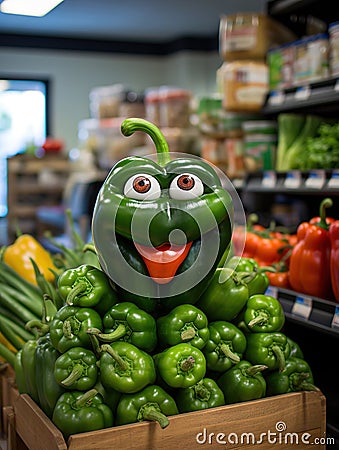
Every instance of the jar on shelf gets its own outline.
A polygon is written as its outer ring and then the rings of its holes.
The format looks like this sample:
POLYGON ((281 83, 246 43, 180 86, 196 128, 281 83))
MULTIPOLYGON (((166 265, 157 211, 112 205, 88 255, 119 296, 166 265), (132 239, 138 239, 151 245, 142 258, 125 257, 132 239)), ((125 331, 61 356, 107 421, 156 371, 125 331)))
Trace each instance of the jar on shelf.
POLYGON ((338 76, 339 74, 339 20, 338 22, 334 22, 330 24, 328 29, 329 33, 330 51, 330 72, 332 76, 338 76))
POLYGON ((162 86, 159 90, 159 111, 160 127, 171 127, 186 128, 190 127, 191 103, 192 95, 190 91, 183 88, 162 86))

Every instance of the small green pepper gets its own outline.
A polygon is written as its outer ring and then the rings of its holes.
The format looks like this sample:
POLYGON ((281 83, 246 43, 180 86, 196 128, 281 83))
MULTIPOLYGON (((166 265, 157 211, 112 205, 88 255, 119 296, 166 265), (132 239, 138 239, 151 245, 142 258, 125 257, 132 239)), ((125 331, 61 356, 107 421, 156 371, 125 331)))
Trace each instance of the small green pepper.
POLYGON ((116 425, 122 425, 149 420, 158 422, 162 429, 170 425, 167 416, 174 415, 179 413, 174 399, 164 390, 160 387, 155 385, 151 385, 134 394, 124 394, 122 395, 117 407, 116 420, 116 425))
POLYGON ((97 380, 98 374, 97 359, 95 355, 91 350, 80 347, 72 347, 58 357, 55 362, 54 371, 55 379, 57 383, 65 388, 82 391, 86 391, 92 388, 95 384, 97 380))
POLYGON ((64 305, 56 313, 50 325, 50 335, 53 346, 61 353, 62 353, 73 347, 81 347, 90 348, 92 347, 91 340, 87 332, 88 328, 95 328, 102 329, 102 321, 100 315, 94 310, 90 308, 64 305))
POLYGON ((177 404, 180 413, 195 411, 221 406, 225 404, 224 395, 221 389, 218 385, 216 381, 210 378, 204 378, 191 387, 176 390, 175 400, 177 404))
POLYGON ((285 322, 285 316, 283 308, 280 302, 272 296, 263 294, 256 294, 248 298, 244 312, 244 322, 251 332, 273 332, 281 330, 285 322))
POLYGON ((68 269, 62 272, 57 281, 58 290, 61 296, 68 305, 73 306, 90 307, 95 309, 99 308, 99 313, 104 313, 113 305, 117 302, 117 293, 114 291, 106 274, 101 270, 88 264, 83 264, 77 267, 68 269))
POLYGON ((202 294, 196 305, 199 308, 205 313, 209 321, 223 320, 230 321, 238 315, 245 305, 249 297, 248 287, 245 280, 248 275, 237 274, 233 269, 225 267, 215 269, 213 277, 207 288, 202 294))
POLYGON ((265 271, 266 269, 259 266, 256 260, 252 258, 236 256, 232 256, 227 262, 226 266, 234 270, 239 273, 247 273, 255 275, 247 279, 247 284, 250 297, 251 296, 257 294, 264 294, 269 286, 269 279, 265 271))
POLYGON ((203 351, 205 356, 208 369, 213 372, 223 372, 227 370, 235 364, 240 361, 246 349, 247 342, 244 333, 232 323, 225 321, 216 321, 209 324, 210 337, 203 351))
POLYGON ((100 367, 100 380, 104 387, 112 388, 122 393, 134 393, 141 390, 149 384, 154 384, 156 377, 156 372, 153 358, 147 353, 130 343, 121 341, 117 341, 110 344, 104 344, 101 346, 100 367))
POLYGON ((103 402, 103 398, 94 388, 86 392, 76 391, 66 392, 60 396, 55 406, 52 418, 53 423, 60 429, 66 439, 71 435, 84 432, 99 430, 113 426, 113 414, 110 408, 103 402))
POLYGON ((252 365, 249 361, 241 360, 241 361, 225 372, 217 381, 225 396, 225 403, 228 404, 253 400, 263 398, 266 394, 266 381, 261 372, 268 367, 264 365, 252 365))
POLYGON ((193 305, 188 304, 184 304, 176 307, 168 314, 157 319, 157 324, 159 343, 165 347, 172 346, 184 342, 189 343, 195 347, 201 349, 205 346, 209 336, 208 321, 206 315, 199 309, 193 305))
POLYGON ((13 366, 15 375, 15 382, 17 386, 18 390, 20 394, 27 393, 28 393, 28 390, 26 381, 26 377, 23 370, 22 361, 22 349, 19 349, 15 355, 14 364, 13 366))
POLYGON ((170 347, 155 355, 154 358, 157 370, 163 381, 169 386, 175 388, 183 388, 192 386, 202 379, 205 375, 206 371, 206 360, 201 350, 187 343, 181 343, 170 347))
POLYGON ((274 370, 279 369, 280 372, 284 369, 286 360, 290 354, 290 347, 286 335, 280 332, 273 332, 269 333, 251 333, 247 335, 247 348, 245 352, 244 357, 253 364, 266 365, 269 370, 274 370))
POLYGON ((36 383, 39 401, 39 405, 46 415, 51 418, 56 403, 61 394, 66 390, 57 383, 54 377, 55 362, 60 354, 54 347, 51 342, 50 335, 46 334, 38 339, 35 357, 36 375, 36 383))
POLYGON ((133 303, 129 302, 121 302, 111 307, 103 317, 103 325, 105 333, 97 332, 91 329, 91 333, 96 335, 100 341, 108 342, 112 342, 116 340, 122 340, 130 343, 147 352, 152 352, 156 346, 157 342, 156 321, 150 314, 143 310, 133 303))
POLYGON ((295 392, 309 390, 319 390, 314 384, 314 381, 312 371, 308 363, 303 359, 295 357, 289 357, 286 361, 285 368, 280 372, 277 370, 267 374, 266 378, 267 390, 267 395, 277 395, 291 392, 295 392))

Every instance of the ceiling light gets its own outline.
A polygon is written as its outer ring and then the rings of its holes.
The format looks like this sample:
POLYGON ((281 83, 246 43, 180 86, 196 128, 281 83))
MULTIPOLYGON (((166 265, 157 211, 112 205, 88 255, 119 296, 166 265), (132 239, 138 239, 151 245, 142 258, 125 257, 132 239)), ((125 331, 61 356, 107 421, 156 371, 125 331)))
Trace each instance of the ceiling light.
POLYGON ((0 5, 0 9, 2 13, 7 13, 12 14, 34 16, 41 17, 45 15, 53 9, 64 0, 4 0, 0 5))

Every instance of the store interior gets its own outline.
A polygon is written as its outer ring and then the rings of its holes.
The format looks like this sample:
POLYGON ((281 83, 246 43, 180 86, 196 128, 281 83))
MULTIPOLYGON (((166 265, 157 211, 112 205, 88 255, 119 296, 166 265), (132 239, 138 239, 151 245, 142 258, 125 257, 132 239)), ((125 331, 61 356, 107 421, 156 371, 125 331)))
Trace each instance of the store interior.
MULTIPOLYGON (((142 117, 159 127, 173 152, 189 154, 205 159, 230 180, 242 204, 246 219, 256 214, 257 223, 266 228, 283 229, 290 234, 296 233, 299 224, 319 215, 319 203, 328 196, 333 201, 327 216, 339 219, 339 16, 332 0, 281 0, 253 1, 199 2, 192 11, 192 2, 172 2, 166 6, 175 11, 178 23, 173 22, 172 12, 162 13, 156 2, 148 1, 142 16, 131 14, 132 3, 128 1, 113 24, 87 17, 85 6, 79 21, 55 15, 55 21, 35 29, 31 20, 24 20, 19 30, 17 22, 0 14, 0 246, 7 246, 15 240, 18 232, 33 234, 51 253, 58 250, 46 236, 47 231, 62 245, 73 245, 66 210, 70 208, 78 232, 87 243, 92 239, 91 220, 98 192, 114 164, 128 156, 154 155, 153 141, 140 132, 127 138, 121 134, 121 124, 126 117, 142 117), (248 33, 242 36, 227 34, 241 22, 248 33), (248 31, 249 22, 254 16, 253 31, 248 31), (84 20, 90 21, 86 30, 84 20)), ((327 434, 339 445, 338 383, 333 363, 339 336, 339 299, 318 296, 296 291, 290 287, 272 289, 283 305, 286 317, 285 330, 300 345, 314 373, 315 383, 325 395, 327 402, 327 434)))

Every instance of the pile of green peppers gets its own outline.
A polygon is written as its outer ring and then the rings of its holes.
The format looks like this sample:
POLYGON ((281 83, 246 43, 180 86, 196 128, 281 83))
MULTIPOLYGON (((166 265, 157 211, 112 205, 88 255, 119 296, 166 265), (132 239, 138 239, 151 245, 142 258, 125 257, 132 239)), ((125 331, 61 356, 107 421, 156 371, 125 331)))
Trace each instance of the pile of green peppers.
POLYGON ((121 126, 126 137, 137 131, 146 131, 156 144, 158 161, 140 157, 130 157, 118 162, 107 178, 98 197, 92 225, 94 247, 99 265, 84 263, 67 268, 58 275, 55 289, 45 289, 42 322, 32 321, 26 325, 36 331, 36 339, 28 340, 15 356, 16 380, 20 393, 28 393, 67 438, 73 434, 144 421, 156 421, 162 429, 168 426, 172 415, 194 411, 296 391, 315 389, 312 372, 299 347, 284 332, 285 314, 278 300, 267 294, 269 278, 253 259, 231 256, 232 218, 234 214, 231 195, 223 187, 218 175, 207 162, 185 157, 171 160, 165 139, 156 127, 142 119, 127 119, 121 126), (176 257, 167 261, 169 246, 176 257), (191 283, 191 276, 197 276, 196 283, 191 283), (142 289, 131 292, 131 285, 142 289))
POLYGON ((36 330, 36 339, 28 340, 16 355, 15 365, 16 381, 20 393, 27 393, 62 432, 66 439, 73 434, 143 421, 156 421, 162 429, 168 426, 172 415, 194 411, 296 391, 315 389, 312 372, 298 345, 283 332, 285 317, 281 304, 266 292, 270 281, 254 260, 232 256, 223 266, 216 269, 213 277, 197 303, 177 305, 162 315, 152 314, 120 296, 111 284, 107 275, 99 268, 86 264, 66 270, 59 275, 56 288, 60 306, 44 315, 42 323, 29 324, 36 330))

